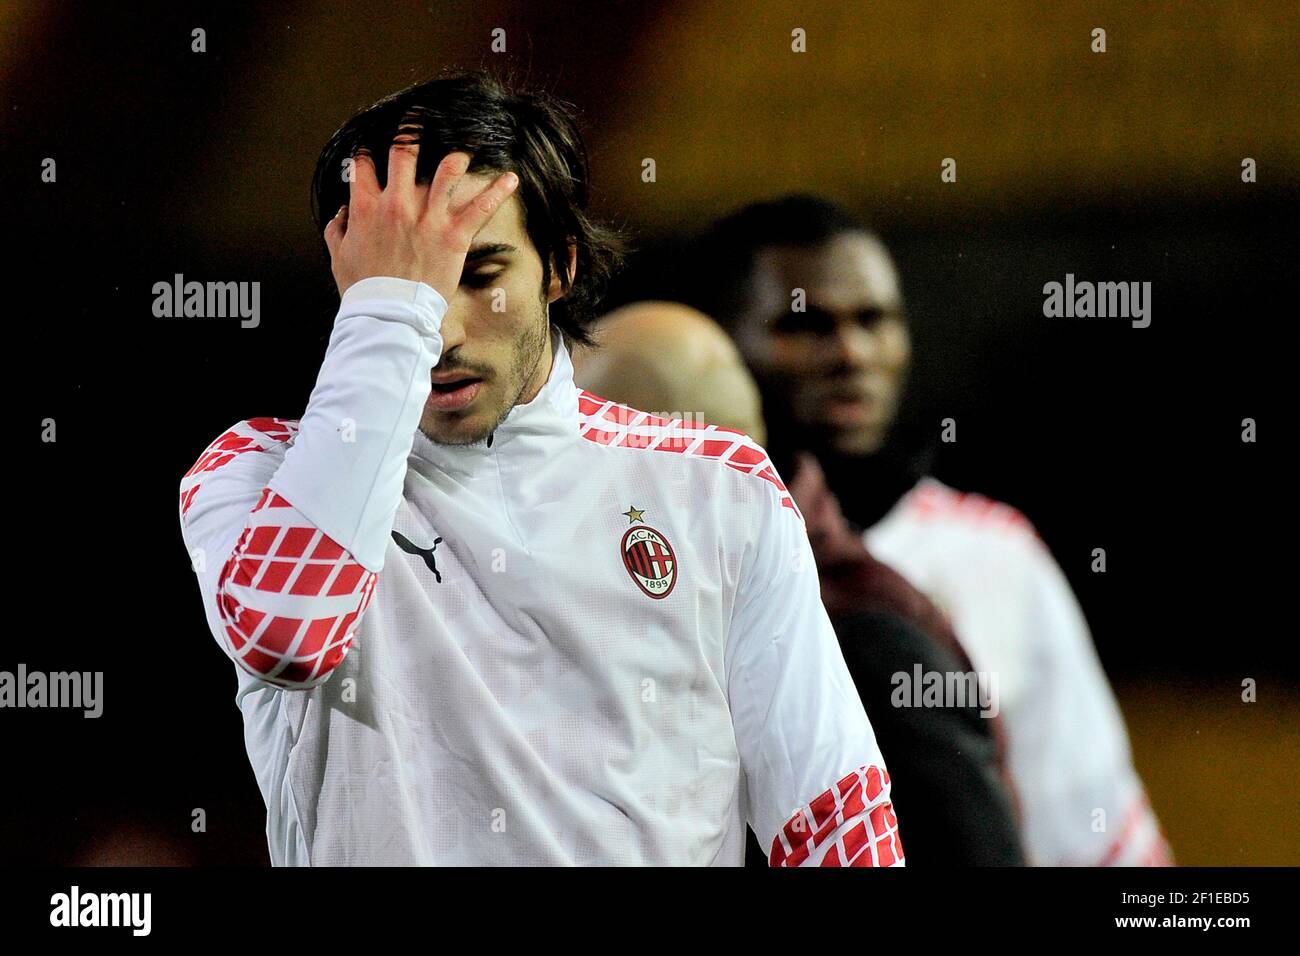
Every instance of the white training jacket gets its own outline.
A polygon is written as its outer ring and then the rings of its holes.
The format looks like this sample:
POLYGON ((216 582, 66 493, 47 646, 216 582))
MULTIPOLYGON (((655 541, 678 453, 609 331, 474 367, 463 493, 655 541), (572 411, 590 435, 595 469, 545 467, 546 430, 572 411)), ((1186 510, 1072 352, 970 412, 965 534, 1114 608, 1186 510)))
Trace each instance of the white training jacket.
POLYGON ((803 519, 760 446, 733 429, 657 419, 578 389, 563 339, 552 333, 553 369, 536 398, 513 408, 486 445, 433 444, 417 429, 440 352, 445 299, 423 282, 374 276, 346 290, 315 388, 301 422, 257 418, 236 424, 209 446, 181 482, 181 521, 211 632, 236 666, 248 753, 267 807, 270 856, 276 865, 399 864, 742 864, 747 821, 776 865, 897 865, 903 861, 884 763, 823 606, 803 519))
POLYGON ((1026 517, 1014 508, 980 495, 960 493, 929 477, 910 490, 864 537, 873 554, 892 565, 945 610, 976 669, 996 680, 1009 768, 1019 807, 1022 840, 1031 865, 1166 865, 1173 859, 1133 764, 1124 721, 1097 656, 1087 623, 1064 575, 1026 517))

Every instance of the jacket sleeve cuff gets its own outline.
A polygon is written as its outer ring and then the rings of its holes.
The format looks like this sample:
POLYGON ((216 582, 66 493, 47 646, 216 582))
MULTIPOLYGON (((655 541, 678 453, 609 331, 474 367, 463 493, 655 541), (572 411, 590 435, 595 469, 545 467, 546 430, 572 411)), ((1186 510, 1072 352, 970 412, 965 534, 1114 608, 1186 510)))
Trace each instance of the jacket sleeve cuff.
POLYGON ((339 316, 363 314, 385 318, 394 317, 394 306, 400 306, 401 317, 425 334, 437 334, 449 305, 439 292, 425 282, 386 276, 376 276, 363 279, 350 286, 341 297, 339 316), (382 301, 383 307, 377 306, 382 301))

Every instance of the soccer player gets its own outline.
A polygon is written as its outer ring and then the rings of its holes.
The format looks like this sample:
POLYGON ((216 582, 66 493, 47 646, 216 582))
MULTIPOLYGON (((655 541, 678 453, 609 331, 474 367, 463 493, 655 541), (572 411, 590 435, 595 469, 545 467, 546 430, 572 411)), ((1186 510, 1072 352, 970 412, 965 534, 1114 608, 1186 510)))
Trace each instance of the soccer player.
POLYGON ((547 95, 518 92, 480 72, 446 76, 396 93, 351 118, 324 147, 314 188, 341 302, 322 367, 301 421, 262 417, 237 423, 212 443, 181 482, 180 517, 212 634, 236 667, 249 756, 267 806, 270 853, 274 864, 741 864, 747 823, 760 835, 772 865, 891 866, 904 860, 885 766, 828 621, 801 516, 761 447, 738 430, 673 425, 583 391, 573 383, 569 345, 585 340, 591 300, 616 256, 610 235, 588 218, 586 153, 568 108, 547 95))
POLYGON ((862 530, 871 553, 897 569, 946 610, 977 669, 997 676, 1011 774, 1022 817, 1022 839, 1030 862, 1039 865, 1155 864, 1169 862, 1169 851, 1133 766, 1123 720, 1095 653, 1088 627, 1066 579, 1026 518, 1008 505, 953 490, 925 474, 894 426, 912 351, 898 275, 883 242, 841 209, 816 197, 796 195, 743 208, 715 225, 701 244, 698 259, 707 275, 694 302, 727 327, 760 383, 771 444, 790 444, 814 452, 847 518, 862 530), (804 290, 804 309, 792 308, 795 289, 804 290))

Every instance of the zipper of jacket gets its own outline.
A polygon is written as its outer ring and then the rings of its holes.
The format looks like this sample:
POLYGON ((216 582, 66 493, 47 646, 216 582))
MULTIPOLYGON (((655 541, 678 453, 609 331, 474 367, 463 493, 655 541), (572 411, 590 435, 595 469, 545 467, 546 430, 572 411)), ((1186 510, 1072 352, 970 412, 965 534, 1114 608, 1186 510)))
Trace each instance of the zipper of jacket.
MULTIPOLYGON (((508 496, 502 471, 500 455, 494 454, 490 456, 498 479, 498 488, 500 496, 500 509, 506 523, 512 532, 515 541, 523 554, 531 557, 531 552, 513 518, 510 507, 510 501, 508 496)), ((489 435, 486 445, 490 448, 493 442, 494 432, 489 435)))

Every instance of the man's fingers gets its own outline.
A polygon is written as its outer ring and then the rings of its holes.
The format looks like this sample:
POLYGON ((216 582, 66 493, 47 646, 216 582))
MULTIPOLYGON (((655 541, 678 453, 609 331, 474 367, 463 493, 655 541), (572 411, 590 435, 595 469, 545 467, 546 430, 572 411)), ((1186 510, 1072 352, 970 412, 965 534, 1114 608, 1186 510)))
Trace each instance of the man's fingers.
POLYGON ((506 172, 496 178, 464 206, 456 217, 456 226, 457 230, 472 237, 481 229, 505 200, 513 193, 519 182, 518 176, 512 172, 506 172))
POLYGON ((358 206, 358 198, 364 202, 367 198, 380 196, 381 192, 373 159, 367 153, 358 153, 353 158, 353 169, 354 175, 349 184, 349 207, 358 206))
POLYGON ((467 171, 471 161, 470 153, 463 151, 453 151, 444 156, 436 169, 434 178, 430 186, 427 201, 427 209, 432 212, 441 213, 447 210, 451 191, 467 171))
POLYGON ((324 231, 324 238, 332 259, 336 256, 338 246, 346 232, 348 213, 348 207, 343 204, 335 216, 327 225, 324 231))
POLYGON ((387 181, 384 192, 407 196, 413 195, 415 188, 415 177, 419 151, 419 144, 414 130, 409 127, 401 127, 390 147, 387 181))

